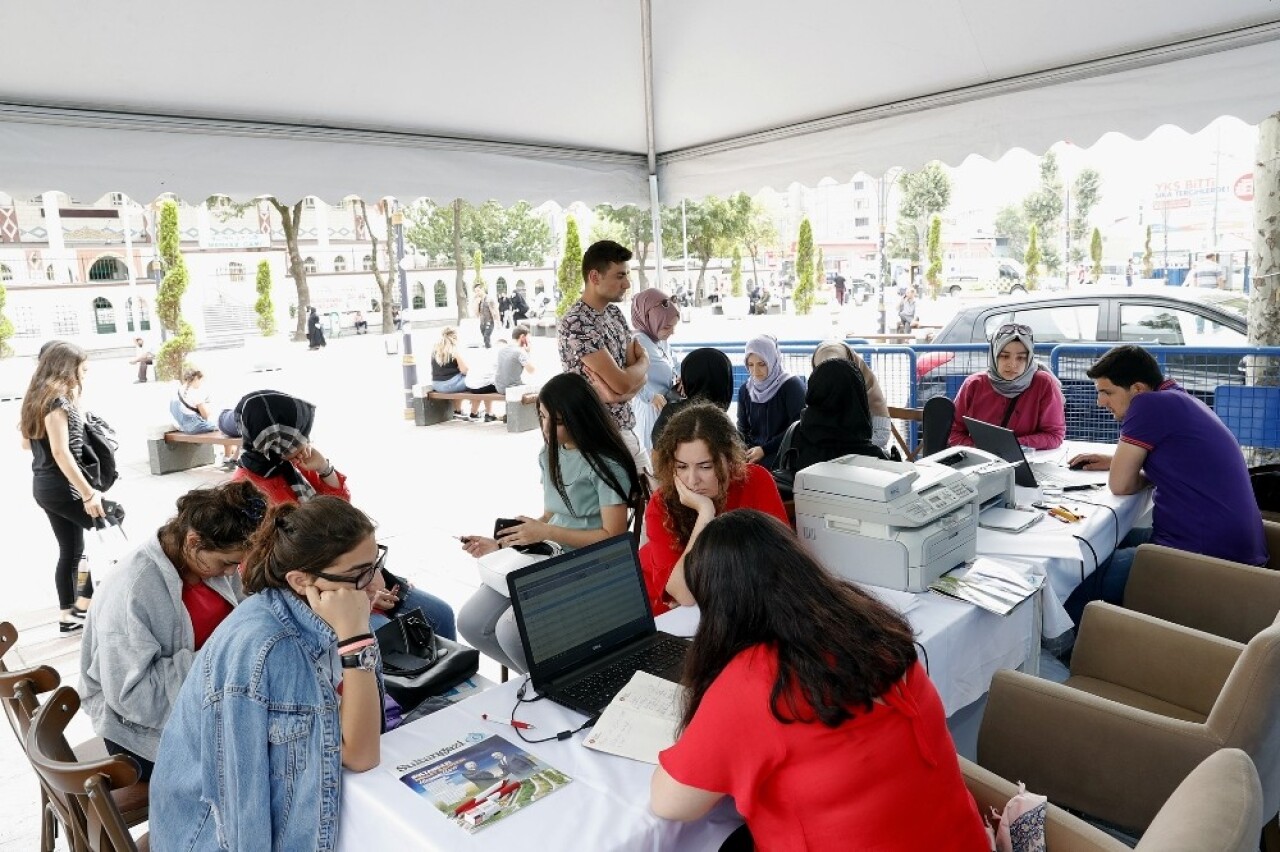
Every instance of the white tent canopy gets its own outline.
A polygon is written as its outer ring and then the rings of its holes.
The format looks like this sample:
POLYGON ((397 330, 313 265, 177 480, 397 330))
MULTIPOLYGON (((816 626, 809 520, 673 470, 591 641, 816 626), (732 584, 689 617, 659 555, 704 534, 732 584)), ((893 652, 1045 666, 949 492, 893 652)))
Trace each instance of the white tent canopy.
POLYGON ((89 199, 114 190, 145 200, 167 191, 191 200, 211 195, 343 198, 347 195, 646 204, 654 173, 662 201, 872 173, 938 158, 955 164, 971 153, 996 158, 1015 146, 1040 152, 1064 137, 1086 145, 1108 130, 1140 137, 1169 122, 1193 130, 1226 113, 1253 123, 1280 109, 1280 12, 1270 0, 1078 0, 1072 4, 947 0, 895 3, 735 0, 506 0, 369 0, 365 2, 175 4, 154 0, 115 4, 70 0, 60 3, 5 4, 0 14, 6 45, 0 77, 0 189, 17 195, 55 189, 89 199))

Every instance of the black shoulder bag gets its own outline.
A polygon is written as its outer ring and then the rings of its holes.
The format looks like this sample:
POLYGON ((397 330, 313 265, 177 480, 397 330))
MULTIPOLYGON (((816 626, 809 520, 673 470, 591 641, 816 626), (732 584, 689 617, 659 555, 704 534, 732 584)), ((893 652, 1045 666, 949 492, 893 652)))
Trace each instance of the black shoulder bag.
POLYGON ((479 652, 437 635, 419 608, 393 618, 375 632, 379 646, 386 690, 408 713, 429 697, 440 695, 475 674, 478 670, 479 652))
POLYGON ((114 453, 119 444, 114 431, 105 420, 90 412, 85 412, 84 417, 84 439, 80 457, 80 467, 88 482, 96 491, 107 492, 117 480, 119 475, 114 453))

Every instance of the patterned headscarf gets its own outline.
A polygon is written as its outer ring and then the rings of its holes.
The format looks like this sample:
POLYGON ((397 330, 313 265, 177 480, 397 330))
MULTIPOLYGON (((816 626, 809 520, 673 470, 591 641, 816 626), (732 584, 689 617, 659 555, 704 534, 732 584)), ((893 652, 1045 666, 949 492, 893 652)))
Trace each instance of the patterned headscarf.
POLYGON ((1005 398, 1015 398, 1028 389, 1039 367, 1034 356, 1034 338, 1031 330, 1027 325, 1007 323, 998 328, 992 335, 989 353, 989 362, 987 374, 994 390, 1005 398), (1027 350, 1028 356, 1027 367, 1021 375, 1013 379, 1004 379, 998 371, 998 356, 1008 344, 1015 341, 1020 342, 1027 350))
POLYGON ((284 478, 300 502, 305 502, 315 495, 314 488, 286 458, 307 445, 315 414, 315 405, 284 393, 272 390, 262 390, 245 395, 235 407, 234 416, 242 436, 243 448, 239 458, 241 466, 263 478, 278 476, 284 478))
POLYGON ((659 339, 659 330, 679 318, 679 309, 664 292, 657 288, 649 288, 639 292, 632 300, 631 319, 633 328, 644 333, 656 343, 659 339))
POLYGON ((754 355, 762 359, 768 367, 768 373, 764 380, 760 381, 749 375, 747 383, 750 399, 756 403, 765 403, 772 399, 775 394, 791 375, 781 365, 781 352, 776 338, 769 335, 762 335, 753 339, 747 343, 744 357, 754 355))

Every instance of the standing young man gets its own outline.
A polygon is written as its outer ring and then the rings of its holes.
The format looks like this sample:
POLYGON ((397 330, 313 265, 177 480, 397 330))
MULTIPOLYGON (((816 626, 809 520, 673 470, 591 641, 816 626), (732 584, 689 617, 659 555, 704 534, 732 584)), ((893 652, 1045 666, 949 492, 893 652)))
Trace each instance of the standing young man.
POLYGON ((1120 604, 1137 546, 1148 541, 1186 551, 1256 566, 1266 564, 1268 556, 1260 510, 1255 500, 1243 454, 1234 436, 1211 409, 1171 380, 1165 380, 1154 357, 1140 346, 1126 345, 1111 349, 1087 373, 1097 388, 1099 406, 1108 409, 1123 426, 1115 455, 1081 454, 1069 460, 1071 465, 1083 464, 1089 470, 1109 470, 1109 488, 1117 495, 1135 494, 1149 484, 1154 486, 1152 527, 1132 530, 1109 560, 1074 591, 1065 606, 1077 625, 1087 601, 1099 599, 1120 604))
POLYGON ((491 348, 491 337, 497 315, 497 308, 485 285, 477 283, 473 289, 476 306, 476 312, 480 322, 480 329, 485 349, 491 348))
POLYGON ((622 301, 630 286, 628 268, 633 253, 616 242, 605 240, 593 244, 584 252, 582 263, 584 289, 580 300, 572 305, 561 320, 558 328, 560 357, 564 371, 578 373, 593 384, 636 459, 638 468, 649 470, 648 454, 643 451, 634 433, 635 419, 629 401, 645 385, 650 361, 641 346, 635 341, 625 318, 617 303, 622 301))

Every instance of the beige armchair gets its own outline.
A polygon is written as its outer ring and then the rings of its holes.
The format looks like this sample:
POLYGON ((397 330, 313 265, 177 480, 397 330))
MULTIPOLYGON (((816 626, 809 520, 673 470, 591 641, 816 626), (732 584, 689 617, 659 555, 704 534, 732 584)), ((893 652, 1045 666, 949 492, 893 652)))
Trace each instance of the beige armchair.
MULTIPOLYGON (((1249 756, 1237 749, 1223 749, 1214 753, 1191 772, 1160 811, 1136 847, 1139 852, 1256 852, 1258 839, 1257 827, 1262 821, 1262 792, 1257 773, 1249 756)), ((1047 848, 1053 852, 1128 852, 1129 846, 1050 803, 1045 826, 1047 848)), ((1017 785, 961 758, 961 767, 965 782, 984 816, 993 808, 998 813, 1018 790, 1017 785)))
MULTIPOLYGON (((1145 544, 1138 548, 1124 594, 1124 608, 1243 643, 1271 625, 1280 611, 1280 571, 1250 566, 1157 545, 1145 544)), ((1280 542, 1272 548, 1273 558, 1280 559, 1280 542)))
POLYGON ((1280 570, 1280 520, 1268 520, 1264 518, 1263 523, 1265 536, 1269 554, 1269 561, 1265 567, 1271 570, 1280 570))
POLYGON ((1178 786, 1201 761, 1222 747, 1240 748, 1250 756, 1258 770, 1264 795, 1263 813, 1271 820, 1280 807, 1280 622, 1258 633, 1247 646, 1097 601, 1086 607, 1067 682, 1058 684, 1012 671, 1000 671, 993 680, 978 740, 978 763, 1001 776, 1022 781, 1060 806, 1078 810, 1136 833, 1144 831, 1178 786))

